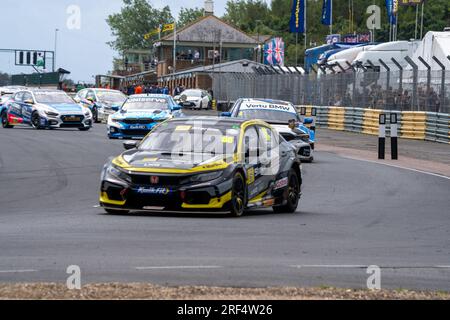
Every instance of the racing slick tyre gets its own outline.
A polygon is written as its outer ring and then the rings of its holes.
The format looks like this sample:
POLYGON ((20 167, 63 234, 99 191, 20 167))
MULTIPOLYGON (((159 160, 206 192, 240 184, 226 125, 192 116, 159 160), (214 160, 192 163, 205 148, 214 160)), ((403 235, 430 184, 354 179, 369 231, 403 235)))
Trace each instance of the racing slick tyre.
POLYGON ((232 188, 230 216, 234 217, 238 217, 242 216, 245 210, 247 203, 247 190, 245 180, 241 173, 237 172, 233 177, 232 188))
POLYGON ((299 179, 296 172, 292 169, 291 169, 288 176, 288 188, 287 202, 285 205, 273 207, 273 211, 276 213, 294 213, 297 209, 300 197, 300 186, 299 179))
POLYGON ((81 131, 89 131, 90 129, 90 127, 87 127, 83 128, 77 128, 81 131))
POLYGON ((106 209, 106 208, 104 209, 107 214, 114 215, 125 215, 129 213, 129 211, 127 210, 120 210, 106 209))
POLYGON ((96 107, 95 106, 92 110, 92 115, 94 124, 95 123, 100 123, 100 121, 98 119, 98 111, 96 107))
POLYGON ((1 119, 2 127, 5 128, 13 128, 14 126, 9 124, 7 114, 8 113, 4 112, 1 115, 1 119))
POLYGON ((37 112, 33 112, 31 118, 31 124, 34 129, 39 130, 43 129, 43 127, 41 126, 39 113, 37 112))

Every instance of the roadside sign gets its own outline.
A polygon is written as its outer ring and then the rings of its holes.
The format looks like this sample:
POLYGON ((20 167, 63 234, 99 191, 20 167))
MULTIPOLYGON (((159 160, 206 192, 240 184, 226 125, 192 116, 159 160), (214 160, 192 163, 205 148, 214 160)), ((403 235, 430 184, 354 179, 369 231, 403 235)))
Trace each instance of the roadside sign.
POLYGON ((46 52, 44 51, 19 50, 15 50, 15 65, 20 66, 33 66, 43 68, 45 69, 46 52))

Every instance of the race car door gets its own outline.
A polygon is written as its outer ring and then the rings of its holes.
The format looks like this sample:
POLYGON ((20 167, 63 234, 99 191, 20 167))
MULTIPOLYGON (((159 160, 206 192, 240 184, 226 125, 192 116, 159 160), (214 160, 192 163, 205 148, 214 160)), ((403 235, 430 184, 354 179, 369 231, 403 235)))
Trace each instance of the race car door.
POLYGON ((279 147, 279 143, 277 135, 271 128, 266 126, 258 125, 257 127, 259 139, 258 141, 259 159, 259 165, 261 178, 261 184, 265 190, 269 189, 272 183, 275 179, 280 169, 279 147))
POLYGON ((9 110, 7 111, 13 118, 14 119, 21 119, 18 121, 22 122, 22 105, 24 92, 17 92, 11 100, 9 104, 9 110))
POLYGON ((25 92, 22 98, 23 103, 22 104, 22 116, 24 123, 31 123, 31 117, 33 110, 34 100, 32 94, 28 92, 25 92))
POLYGON ((244 167, 246 171, 247 179, 248 195, 248 199, 251 200, 257 196, 261 193, 265 191, 264 184, 262 180, 260 167, 259 155, 258 144, 259 146, 258 138, 258 134, 256 126, 251 126, 246 129, 244 136, 244 152, 245 162, 244 167))

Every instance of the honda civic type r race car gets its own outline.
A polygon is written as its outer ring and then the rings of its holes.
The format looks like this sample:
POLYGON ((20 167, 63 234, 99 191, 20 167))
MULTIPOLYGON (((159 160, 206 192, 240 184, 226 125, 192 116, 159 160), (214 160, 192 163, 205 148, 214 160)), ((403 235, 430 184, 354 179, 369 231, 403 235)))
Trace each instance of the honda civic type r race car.
POLYGON ((313 161, 313 152, 315 140, 315 131, 310 129, 305 126, 306 123, 313 123, 311 118, 300 119, 295 107, 289 102, 277 100, 265 99, 239 99, 235 103, 230 112, 224 112, 221 116, 249 119, 260 119, 272 125, 286 140, 292 144, 297 151, 302 161, 313 161))
POLYGON ((109 116, 107 127, 108 137, 111 139, 141 139, 146 136, 155 125, 173 117, 181 116, 180 106, 176 104, 171 96, 158 94, 141 94, 130 96, 125 102, 119 111, 109 116))
POLYGON ((172 119, 158 125, 141 142, 128 141, 123 144, 128 150, 105 165, 101 176, 100 204, 110 214, 133 211, 179 212, 186 211, 217 213, 227 213, 233 216, 241 216, 246 209, 258 207, 272 207, 275 212, 296 212, 301 194, 302 177, 300 161, 292 147, 268 124, 259 120, 227 119, 215 117, 193 117, 172 119))
POLYGON ((36 129, 55 128, 77 128, 82 131, 86 131, 90 129, 92 125, 92 114, 90 110, 82 107, 69 97, 65 92, 57 90, 39 89, 21 90, 14 94, 12 98, 6 103, 6 107, 1 115, 1 119, 3 128, 12 128, 17 125, 23 124, 32 126, 36 129))

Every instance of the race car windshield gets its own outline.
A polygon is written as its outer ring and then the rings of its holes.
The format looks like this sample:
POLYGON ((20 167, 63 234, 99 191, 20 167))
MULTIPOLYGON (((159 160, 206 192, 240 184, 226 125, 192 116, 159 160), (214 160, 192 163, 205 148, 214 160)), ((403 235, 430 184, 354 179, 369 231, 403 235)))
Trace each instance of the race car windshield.
POLYGON ((48 104, 64 103, 71 104, 75 103, 67 94, 63 93, 56 93, 50 92, 46 93, 42 92, 35 92, 34 95, 36 99, 37 103, 48 104))
POLYGON ((289 112, 270 110, 258 110, 245 110, 239 111, 238 116, 239 118, 250 119, 259 119, 265 121, 269 123, 280 123, 287 124, 290 120, 294 119, 297 121, 299 120, 297 114, 289 112))
POLYGON ((163 123, 158 127, 140 144, 139 149, 157 152, 169 155, 177 155, 193 153, 205 154, 207 158, 211 155, 227 155, 232 156, 236 150, 240 132, 240 125, 229 125, 218 122, 214 122, 214 124, 206 124, 201 121, 193 121, 195 120, 184 123, 176 122, 163 123))
POLYGON ((112 103, 117 103, 121 104, 122 103, 126 100, 126 96, 121 93, 117 92, 98 91, 97 94, 97 96, 101 102, 112 103))
POLYGON ((168 110, 168 101, 165 99, 153 99, 137 98, 135 99, 130 99, 126 101, 122 108, 123 111, 135 111, 156 110, 168 110))

